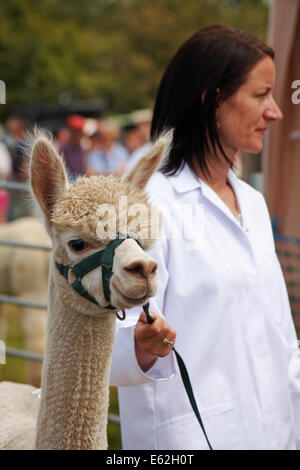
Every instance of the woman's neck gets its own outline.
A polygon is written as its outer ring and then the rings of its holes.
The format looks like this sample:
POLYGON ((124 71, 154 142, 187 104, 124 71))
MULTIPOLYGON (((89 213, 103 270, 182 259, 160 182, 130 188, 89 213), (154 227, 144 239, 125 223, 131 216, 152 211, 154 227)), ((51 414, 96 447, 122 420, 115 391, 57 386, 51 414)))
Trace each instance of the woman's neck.
MULTIPOLYGON (((212 159, 207 160, 207 166, 209 171, 207 174, 202 171, 196 158, 193 159, 193 168, 196 175, 208 185, 212 188, 214 192, 218 195, 229 208, 234 215, 238 214, 239 210, 237 201, 235 193, 228 179, 228 172, 230 168, 230 164, 223 156, 219 156, 218 160, 212 159)), ((232 161, 234 162, 235 158, 233 155, 232 161)))
POLYGON ((202 171, 195 156, 194 155, 193 161, 194 171, 196 175, 200 178, 214 190, 218 194, 223 192, 231 188, 230 184, 228 181, 228 173, 230 166, 230 160, 233 164, 236 160, 238 155, 238 150, 225 144, 222 141, 222 147, 225 154, 228 157, 229 161, 225 159, 221 151, 217 146, 216 151, 216 155, 210 143, 208 146, 208 154, 205 156, 207 164, 208 172, 207 174, 202 171))
POLYGON ((219 160, 215 161, 208 160, 207 164, 208 170, 207 174, 202 171, 197 160, 195 158, 193 161, 194 171, 197 176, 212 188, 216 192, 223 191, 228 185, 228 173, 230 165, 224 158, 219 160))

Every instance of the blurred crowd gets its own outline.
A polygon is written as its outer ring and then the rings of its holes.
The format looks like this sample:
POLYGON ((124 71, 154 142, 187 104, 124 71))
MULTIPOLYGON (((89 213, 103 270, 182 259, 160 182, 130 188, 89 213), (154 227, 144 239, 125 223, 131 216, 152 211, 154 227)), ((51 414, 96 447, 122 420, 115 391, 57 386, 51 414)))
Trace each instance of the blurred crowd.
MULTIPOLYGON (((75 114, 68 117, 62 126, 54 131, 54 138, 67 167, 69 178, 73 181, 80 176, 86 175, 88 176, 100 174, 106 175, 111 174, 120 177, 129 170, 150 147, 150 133, 152 114, 150 109, 140 109, 132 112, 124 117, 115 118, 111 117, 92 119, 75 114)), ((6 182, 14 182, 25 183, 28 178, 27 161, 24 155, 24 148, 26 144, 26 134, 33 128, 21 116, 9 116, 0 130, 0 185, 6 182)), ((0 223, 16 219, 31 214, 31 209, 27 190, 6 189, 0 186, 0 223)))

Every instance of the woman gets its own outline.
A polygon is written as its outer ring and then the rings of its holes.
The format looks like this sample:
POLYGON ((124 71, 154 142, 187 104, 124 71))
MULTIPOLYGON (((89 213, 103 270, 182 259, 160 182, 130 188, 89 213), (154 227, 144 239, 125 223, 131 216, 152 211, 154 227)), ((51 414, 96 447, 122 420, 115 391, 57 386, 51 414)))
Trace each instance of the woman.
POLYGON ((118 384, 123 445, 124 449, 208 449, 207 443, 188 400, 171 349, 177 333, 176 348, 185 361, 209 441, 214 449, 294 449, 300 445, 300 366, 298 346, 284 282, 276 255, 268 210, 261 194, 236 177, 232 169, 238 151, 261 152, 264 134, 271 123, 283 117, 272 96, 275 81, 274 52, 257 39, 241 31, 222 26, 211 26, 201 30, 184 43, 170 63, 161 81, 156 101, 152 126, 152 138, 169 128, 174 128, 174 137, 169 156, 162 170, 151 178, 147 189, 151 199, 163 211, 167 231, 171 236, 159 238, 150 254, 158 261, 158 293, 150 305, 156 320, 149 326, 143 313, 137 310, 129 311, 127 323, 118 329, 112 369, 112 383, 118 384), (172 227, 192 207, 198 209, 192 219, 193 241, 184 233, 181 238, 172 237, 172 227))

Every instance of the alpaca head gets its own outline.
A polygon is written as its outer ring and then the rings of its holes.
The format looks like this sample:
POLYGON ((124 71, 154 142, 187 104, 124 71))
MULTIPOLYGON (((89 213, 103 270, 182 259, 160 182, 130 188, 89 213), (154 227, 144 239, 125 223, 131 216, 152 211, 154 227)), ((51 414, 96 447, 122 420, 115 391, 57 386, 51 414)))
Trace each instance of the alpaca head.
POLYGON ((144 156, 123 180, 110 176, 96 176, 79 178, 73 184, 69 183, 63 162, 51 140, 44 135, 36 135, 30 147, 30 170, 31 186, 35 197, 44 215, 45 223, 53 243, 53 254, 55 262, 62 266, 67 266, 65 280, 55 268, 53 273, 58 285, 64 283, 64 292, 69 282, 71 288, 66 290, 73 304, 84 305, 84 313, 94 315, 111 305, 118 310, 144 304, 156 293, 156 275, 157 263, 143 250, 150 247, 158 235, 160 222, 158 213, 149 203, 144 189, 149 179, 165 157, 171 138, 170 134, 159 139, 148 154, 144 156), (123 240, 115 249, 109 281, 110 297, 109 302, 103 288, 102 278, 105 273, 103 265, 93 268, 80 279, 82 288, 101 306, 91 308, 87 299, 79 296, 71 287, 75 279, 72 267, 95 253, 106 249, 116 237, 123 240))

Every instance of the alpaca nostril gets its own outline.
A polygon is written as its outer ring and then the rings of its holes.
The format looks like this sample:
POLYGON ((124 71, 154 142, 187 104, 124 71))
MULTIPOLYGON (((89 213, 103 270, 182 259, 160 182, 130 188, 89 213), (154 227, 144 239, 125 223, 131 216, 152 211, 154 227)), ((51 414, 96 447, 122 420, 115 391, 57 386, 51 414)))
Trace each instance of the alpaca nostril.
POLYGON ((156 263, 153 263, 153 264, 150 274, 151 275, 155 274, 157 270, 158 266, 156 263))
POLYGON ((147 279, 156 272, 157 268, 157 264, 153 261, 136 261, 138 262, 134 262, 129 265, 125 267, 123 267, 123 270, 128 274, 132 276, 136 276, 145 278, 147 279))

